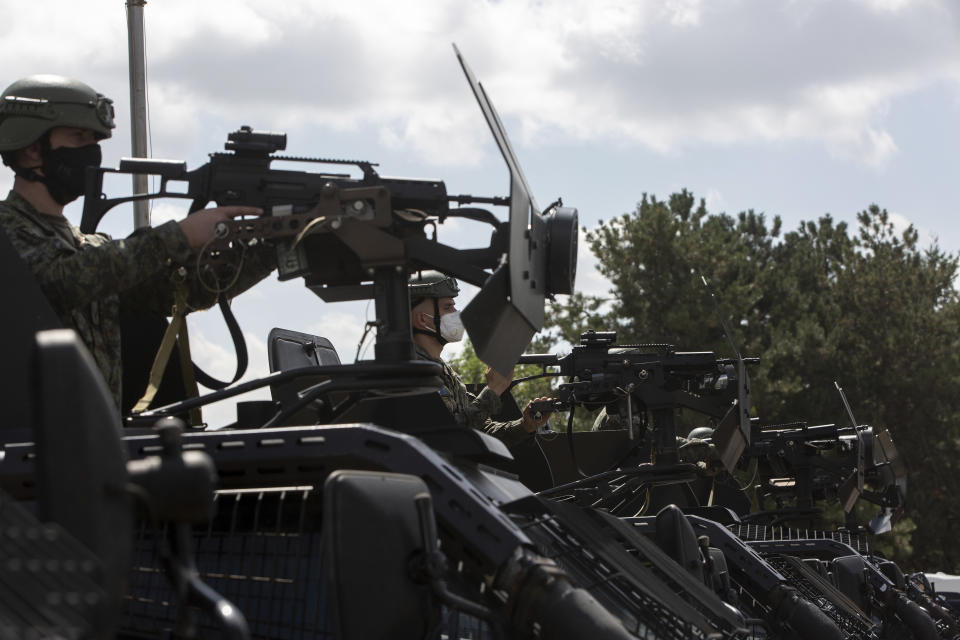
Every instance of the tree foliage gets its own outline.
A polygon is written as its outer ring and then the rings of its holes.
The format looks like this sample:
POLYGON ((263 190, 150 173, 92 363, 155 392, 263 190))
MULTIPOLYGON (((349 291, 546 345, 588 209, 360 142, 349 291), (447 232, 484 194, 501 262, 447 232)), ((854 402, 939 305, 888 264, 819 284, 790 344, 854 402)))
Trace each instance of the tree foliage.
MULTIPOLYGON (((889 429, 910 471, 906 514, 891 536, 879 537, 876 544, 906 567, 960 572, 960 551, 950 534, 960 523, 960 413, 960 301, 955 284, 959 259, 934 245, 921 248, 915 227, 898 230, 887 212, 874 204, 858 213, 856 230, 826 214, 783 233, 780 219, 750 210, 734 215, 708 213, 704 202, 685 190, 661 200, 645 193, 634 211, 600 224, 587 232, 587 242, 612 286, 608 296, 577 293, 548 307, 546 323, 530 351, 555 351, 578 342, 580 333, 589 329, 618 331, 618 343, 669 343, 681 350, 711 350, 723 355, 758 356, 761 363, 750 366, 753 412, 765 424, 794 422, 847 424, 848 420, 833 381, 842 384, 859 422, 889 429), (720 316, 730 330, 732 342, 725 335, 720 316), (716 296, 716 308, 702 277, 716 296)), ((454 362, 469 378, 482 380, 482 365, 469 348, 454 362)), ((519 402, 549 392, 549 382, 539 381, 537 386, 523 385, 514 390, 519 402)), ((579 427, 589 428, 588 415, 579 427)))
POLYGON ((781 221, 750 210, 736 215, 709 215, 703 202, 684 190, 663 201, 644 194, 635 211, 601 223, 587 234, 588 243, 612 288, 608 297, 577 294, 549 309, 550 337, 571 342, 586 328, 617 330, 620 343, 669 343, 686 350, 711 350, 731 356, 735 347, 746 356, 760 356, 761 363, 750 368, 754 413, 767 425, 802 420, 812 424, 847 422, 833 381, 840 381, 852 403, 858 422, 889 428, 910 469, 907 517, 900 531, 912 536, 913 557, 903 558, 907 540, 896 548, 907 565, 960 570, 960 552, 947 537, 960 516, 960 504, 954 498, 960 488, 960 428, 957 424, 960 400, 956 392, 960 366, 960 306, 955 285, 958 259, 935 246, 921 248, 915 227, 897 231, 887 212, 874 205, 859 213, 856 234, 828 214, 781 235, 781 221), (708 281, 733 338, 730 345, 701 276, 708 281))

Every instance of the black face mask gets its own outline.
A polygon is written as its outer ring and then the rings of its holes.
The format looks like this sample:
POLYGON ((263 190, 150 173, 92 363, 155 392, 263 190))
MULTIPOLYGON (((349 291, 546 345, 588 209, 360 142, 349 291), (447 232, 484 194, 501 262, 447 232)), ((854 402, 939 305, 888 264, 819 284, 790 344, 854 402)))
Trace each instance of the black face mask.
POLYGON ((80 147, 61 147, 54 149, 46 149, 42 165, 44 176, 41 180, 47 188, 52 198, 61 205, 65 205, 75 200, 85 192, 85 179, 87 167, 99 167, 102 159, 100 144, 91 144, 80 147))

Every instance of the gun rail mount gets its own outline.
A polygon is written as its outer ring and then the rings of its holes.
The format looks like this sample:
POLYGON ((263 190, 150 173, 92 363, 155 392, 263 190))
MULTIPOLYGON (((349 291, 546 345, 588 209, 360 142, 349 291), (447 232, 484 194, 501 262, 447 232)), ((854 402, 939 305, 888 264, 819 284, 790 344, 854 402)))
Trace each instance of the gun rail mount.
POLYGON ((577 247, 577 210, 558 203, 540 212, 498 114, 460 52, 454 47, 460 64, 510 173, 509 197, 481 197, 447 194, 443 181, 380 177, 373 162, 274 155, 286 147, 286 134, 244 128, 229 134, 225 152, 211 154, 209 162, 191 171, 183 161, 124 158, 117 169, 101 167, 88 170, 81 230, 92 234, 107 211, 119 204, 163 197, 191 199, 193 212, 209 204, 258 206, 266 212, 263 217, 220 222, 216 239, 205 248, 199 264, 228 281, 243 250, 263 244, 276 248, 280 280, 302 277, 309 288, 326 301, 376 299, 378 323, 376 359, 395 362, 413 359, 406 274, 423 268, 437 269, 481 288, 461 314, 478 356, 501 373, 508 373, 544 320, 544 297, 572 293, 575 279, 577 247), (488 246, 462 250, 437 242, 435 226, 450 217, 462 217, 491 224, 493 230, 488 246), (102 192, 105 173, 156 175, 161 183, 157 192, 110 198, 102 192), (342 173, 271 169, 273 160, 359 167, 361 178, 342 173), (459 205, 484 204, 509 207, 509 217, 504 223, 487 210, 469 206, 449 207, 452 201, 459 205), (170 183, 187 183, 184 191, 171 190, 170 183))

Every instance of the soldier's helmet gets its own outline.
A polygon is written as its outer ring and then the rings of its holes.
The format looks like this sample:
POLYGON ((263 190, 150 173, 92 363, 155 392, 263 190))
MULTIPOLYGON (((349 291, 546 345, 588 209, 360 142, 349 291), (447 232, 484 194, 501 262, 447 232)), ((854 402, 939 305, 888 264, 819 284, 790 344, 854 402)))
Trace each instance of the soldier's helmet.
POLYGON ((459 293, 459 286, 456 279, 436 271, 425 271, 415 273, 410 277, 408 284, 411 306, 414 306, 426 298, 437 298, 456 297, 459 293))
POLYGON ((83 83, 60 75, 34 75, 13 82, 0 96, 0 151, 11 151, 24 148, 40 138, 45 133, 55 127, 62 126, 92 129, 97 139, 109 138, 114 127, 113 101, 83 83))
POLYGON ((687 438, 694 439, 704 439, 708 440, 712 438, 714 432, 713 428, 706 426, 700 426, 702 427, 697 427, 690 431, 687 438))

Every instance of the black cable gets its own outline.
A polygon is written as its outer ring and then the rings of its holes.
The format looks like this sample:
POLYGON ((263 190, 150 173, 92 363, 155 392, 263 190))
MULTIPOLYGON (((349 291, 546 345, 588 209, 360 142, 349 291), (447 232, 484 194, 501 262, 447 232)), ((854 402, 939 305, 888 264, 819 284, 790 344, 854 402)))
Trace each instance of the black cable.
MULTIPOLYGON (((369 333, 372 328, 378 325, 378 321, 367 321, 362 335, 360 340, 358 343, 355 357, 355 361, 359 361, 361 354, 361 349, 369 333)), ((369 300, 368 305, 367 310, 369 307, 369 300)))
MULTIPOLYGON (((405 377, 401 378, 383 378, 376 380, 361 378, 355 379, 339 380, 332 378, 319 383, 302 392, 304 395, 295 403, 282 409, 259 428, 269 428, 274 426, 307 406, 322 395, 336 391, 360 391, 366 393, 370 391, 371 383, 378 384, 381 389, 398 388, 410 388, 414 390, 422 387, 424 393, 437 388, 421 377, 405 377)), ((348 401, 354 397, 352 393, 348 401)))
POLYGON ((540 439, 539 434, 535 434, 534 441, 538 448, 543 458, 545 464, 547 468, 550 479, 550 484, 551 488, 556 486, 556 480, 549 457, 543 449, 540 439))
POLYGON ((508 388, 511 389, 521 383, 529 381, 543 378, 548 377, 562 377, 563 374, 557 373, 548 372, 519 378, 512 380, 508 388))
POLYGON ((231 310, 225 294, 219 297, 218 303, 231 336, 237 357, 237 366, 235 374, 232 380, 228 382, 221 381, 209 375, 194 363, 194 375, 198 383, 211 390, 220 390, 239 380, 246 371, 248 364, 248 355, 244 337, 237 321, 231 310))
POLYGON ((336 375, 343 374, 345 369, 352 365, 311 365, 302 367, 274 372, 264 377, 248 381, 229 388, 222 389, 196 398, 192 398, 145 411, 140 414, 135 413, 133 417, 159 417, 176 414, 185 411, 267 386, 286 382, 303 376, 326 375, 336 375))

